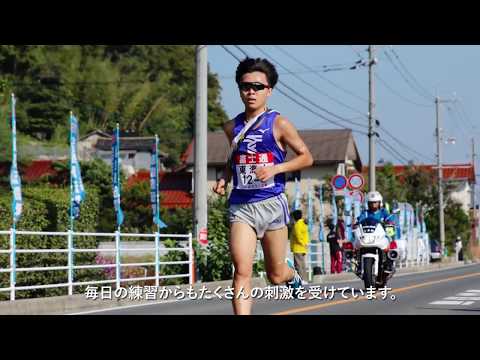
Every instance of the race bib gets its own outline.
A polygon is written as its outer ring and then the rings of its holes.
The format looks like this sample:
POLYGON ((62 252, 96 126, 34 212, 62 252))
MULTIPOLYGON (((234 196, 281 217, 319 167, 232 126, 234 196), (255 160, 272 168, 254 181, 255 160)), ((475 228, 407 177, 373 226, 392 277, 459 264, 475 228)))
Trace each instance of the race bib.
POLYGON ((275 184, 274 177, 265 182, 260 181, 256 176, 256 170, 261 167, 274 167, 273 153, 257 153, 259 154, 237 155, 235 158, 235 162, 237 178, 237 189, 242 190, 256 190, 274 187, 275 184))

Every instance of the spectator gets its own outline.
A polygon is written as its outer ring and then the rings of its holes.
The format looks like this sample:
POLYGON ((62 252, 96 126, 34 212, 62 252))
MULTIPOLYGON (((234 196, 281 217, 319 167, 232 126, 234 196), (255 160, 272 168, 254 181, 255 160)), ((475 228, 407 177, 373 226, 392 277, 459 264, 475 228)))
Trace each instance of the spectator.
POLYGON ((343 259, 339 233, 335 228, 334 224, 329 224, 330 233, 327 236, 327 240, 330 246, 331 264, 331 273, 333 274, 338 273, 342 273, 343 269, 343 259))
POLYGON ((306 257, 308 253, 308 248, 310 241, 308 227, 305 222, 302 211, 298 210, 292 213, 295 223, 292 234, 291 250, 294 255, 294 261, 295 267, 297 271, 304 280, 302 285, 306 285, 307 283, 306 279, 308 278, 306 261, 306 257))

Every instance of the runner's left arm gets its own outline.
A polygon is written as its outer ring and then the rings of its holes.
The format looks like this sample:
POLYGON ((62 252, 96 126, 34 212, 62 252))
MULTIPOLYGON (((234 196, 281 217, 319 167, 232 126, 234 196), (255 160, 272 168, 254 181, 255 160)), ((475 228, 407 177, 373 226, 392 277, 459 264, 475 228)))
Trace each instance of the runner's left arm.
POLYGON ((274 134, 277 141, 284 146, 286 145, 294 151, 297 156, 290 161, 271 167, 266 167, 258 169, 256 173, 258 179, 264 182, 279 174, 298 171, 313 166, 313 158, 310 151, 298 133, 297 129, 284 117, 278 117, 274 129, 274 134))

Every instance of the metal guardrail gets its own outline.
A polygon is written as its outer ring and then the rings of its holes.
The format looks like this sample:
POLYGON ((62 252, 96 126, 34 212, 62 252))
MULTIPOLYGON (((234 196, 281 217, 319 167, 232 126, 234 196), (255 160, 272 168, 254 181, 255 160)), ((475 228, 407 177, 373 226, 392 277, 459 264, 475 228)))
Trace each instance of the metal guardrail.
POLYGON ((117 290, 123 283, 154 280, 158 288, 161 279, 188 278, 189 284, 193 286, 194 276, 193 241, 192 234, 184 235, 162 234, 143 234, 103 233, 50 232, 17 231, 13 229, 9 231, 0 231, 0 235, 10 236, 10 249, 0 250, 0 254, 10 254, 10 269, 0 269, 0 273, 10 273, 10 288, 0 288, 0 292, 10 292, 10 300, 15 301, 17 291, 57 288, 68 288, 68 295, 72 296, 74 287, 91 285, 116 284, 117 290), (48 284, 16 287, 16 272, 45 272, 48 271, 68 271, 68 282, 63 284, 48 284), (46 267, 17 268, 17 254, 49 254, 47 253, 68 254, 68 266, 46 267), (17 235, 38 236, 58 236, 67 237, 67 249, 17 249, 15 239, 17 235), (94 237, 115 238, 115 249, 85 249, 73 248, 73 237, 94 237), (94 269, 107 269, 115 267, 115 280, 79 282, 74 281, 75 270, 94 269), (74 255, 80 253, 115 253, 115 264, 89 265, 74 265, 74 255), (122 264, 121 255, 127 252, 150 251, 155 254, 155 262, 149 263, 130 263, 122 264), (155 276, 126 279, 121 279, 121 270, 125 267, 155 267, 155 276), (144 238, 155 239, 154 247, 139 249, 126 249, 121 247, 121 238, 144 238), (181 265, 189 265, 189 274, 183 274, 160 276, 160 266, 181 265), (173 252, 188 252, 189 260, 174 262, 160 262, 160 252, 168 253, 173 252), (188 239, 188 247, 176 248, 160 248, 160 238, 177 239, 188 239))

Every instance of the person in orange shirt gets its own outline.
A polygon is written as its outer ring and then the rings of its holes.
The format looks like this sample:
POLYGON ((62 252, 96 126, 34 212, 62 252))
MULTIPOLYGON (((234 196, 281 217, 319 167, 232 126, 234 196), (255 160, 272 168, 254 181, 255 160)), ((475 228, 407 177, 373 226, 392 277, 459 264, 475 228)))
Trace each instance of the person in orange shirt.
POLYGON ((304 278, 304 286, 306 283, 305 279, 308 279, 306 257, 308 253, 308 249, 310 241, 308 227, 305 222, 302 211, 298 210, 293 212, 292 216, 295 222, 295 224, 293 228, 291 246, 291 250, 294 255, 294 261, 295 267, 303 280, 304 278))

